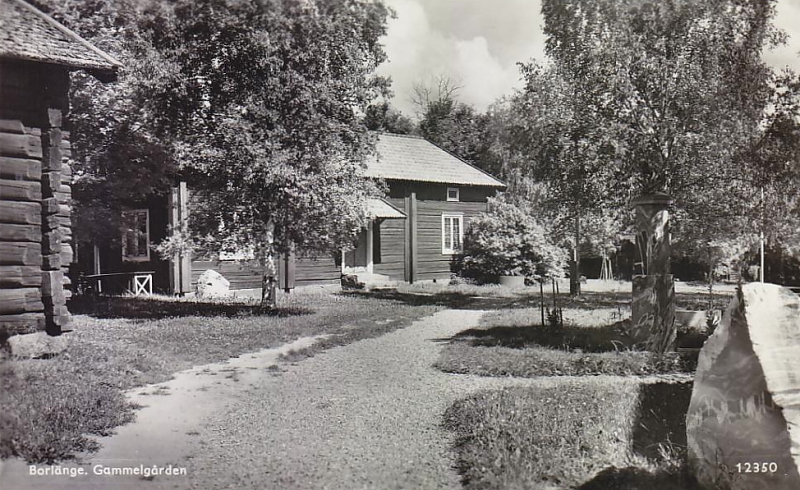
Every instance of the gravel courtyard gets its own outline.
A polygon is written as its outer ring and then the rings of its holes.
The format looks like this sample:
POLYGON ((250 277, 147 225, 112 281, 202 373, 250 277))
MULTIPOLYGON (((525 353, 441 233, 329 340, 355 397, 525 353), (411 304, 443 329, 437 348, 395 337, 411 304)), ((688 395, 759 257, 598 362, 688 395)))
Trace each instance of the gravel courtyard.
POLYGON ((431 367, 441 346, 437 341, 476 325, 483 311, 446 310, 419 321, 407 328, 379 337, 336 348, 287 368, 281 376, 263 377, 225 411, 214 414, 200 435, 201 446, 188 465, 193 488, 330 489, 412 489, 461 488, 449 446, 452 441, 450 434, 440 427, 442 413, 453 401, 479 388, 524 384, 531 381, 478 378, 445 374, 431 367))

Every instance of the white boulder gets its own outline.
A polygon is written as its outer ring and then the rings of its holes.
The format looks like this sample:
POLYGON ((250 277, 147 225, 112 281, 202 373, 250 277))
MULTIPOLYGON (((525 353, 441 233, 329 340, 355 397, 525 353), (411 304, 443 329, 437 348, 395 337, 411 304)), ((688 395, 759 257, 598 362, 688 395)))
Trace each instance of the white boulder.
POLYGON ((10 352, 14 358, 27 359, 53 356, 61 353, 67 349, 67 340, 64 335, 54 336, 50 336, 45 331, 35 332, 35 333, 11 336, 7 341, 10 352))
POLYGON ((230 296, 231 292, 229 288, 231 283, 223 276, 214 270, 209 269, 205 271, 199 276, 196 287, 196 294, 198 298, 217 298, 230 296))
POLYGON ((800 297, 780 286, 767 284, 744 285, 731 302, 720 324, 701 350, 686 422, 689 465, 701 485, 710 489, 723 488, 735 490, 800 490, 800 366, 800 297))

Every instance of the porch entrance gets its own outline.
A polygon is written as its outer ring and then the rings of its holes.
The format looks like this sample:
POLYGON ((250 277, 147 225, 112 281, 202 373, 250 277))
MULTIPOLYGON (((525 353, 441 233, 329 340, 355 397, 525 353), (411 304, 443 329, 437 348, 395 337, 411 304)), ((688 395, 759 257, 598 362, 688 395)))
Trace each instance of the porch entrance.
POLYGON ((342 274, 373 273, 373 222, 370 222, 367 228, 363 230, 359 233, 357 242, 354 249, 348 250, 342 252, 342 274))

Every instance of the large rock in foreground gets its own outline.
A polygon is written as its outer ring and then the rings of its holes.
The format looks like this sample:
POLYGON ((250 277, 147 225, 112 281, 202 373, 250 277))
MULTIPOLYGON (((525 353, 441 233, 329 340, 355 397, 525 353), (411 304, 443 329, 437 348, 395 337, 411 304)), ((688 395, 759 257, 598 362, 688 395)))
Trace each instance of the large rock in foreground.
POLYGON ((742 287, 729 306, 720 325, 701 350, 691 401, 687 416, 687 438, 689 463, 700 484, 709 489, 728 488, 739 490, 795 490, 800 489, 800 379, 800 298, 787 289, 772 284, 749 284, 742 287))

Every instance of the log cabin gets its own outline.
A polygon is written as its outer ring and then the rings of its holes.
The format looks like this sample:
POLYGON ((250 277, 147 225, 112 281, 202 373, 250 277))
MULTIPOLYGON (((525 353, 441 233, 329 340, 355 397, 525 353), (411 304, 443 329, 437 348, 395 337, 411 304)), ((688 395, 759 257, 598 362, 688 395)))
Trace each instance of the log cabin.
POLYGON ((70 71, 84 69, 103 82, 114 81, 120 63, 23 0, 0 0, 0 344, 12 335, 45 331, 51 335, 59 335, 69 319, 66 301, 70 294, 67 270, 73 259, 70 216, 71 178, 68 124, 70 71))
MULTIPOLYGON (((504 184, 489 174, 420 137, 382 133, 377 136, 376 154, 367 164, 366 177, 383 180, 389 191, 383 198, 369 201, 370 221, 351 248, 328 256, 287 256, 278 260, 279 284, 282 289, 321 284, 339 284, 343 275, 356 275, 359 282, 372 283, 450 280, 453 258, 461 252, 464 233, 472 217, 487 210, 487 198, 505 188, 504 184)), ((189 192, 186 183, 180 182, 168 196, 156 196, 142 202, 140 207, 122 211, 124 227, 121 247, 111 249, 95 249, 93 256, 82 257, 87 273, 151 273, 154 290, 171 294, 194 293, 198 277, 206 270, 215 270, 224 276, 235 290, 260 288, 262 273, 259 265, 242 254, 221 254, 203 257, 175 257, 165 261, 156 256, 150 247, 168 235, 168 230, 186 218, 189 192)), ((109 281, 104 292, 120 292, 121 284, 114 285, 109 281)))

